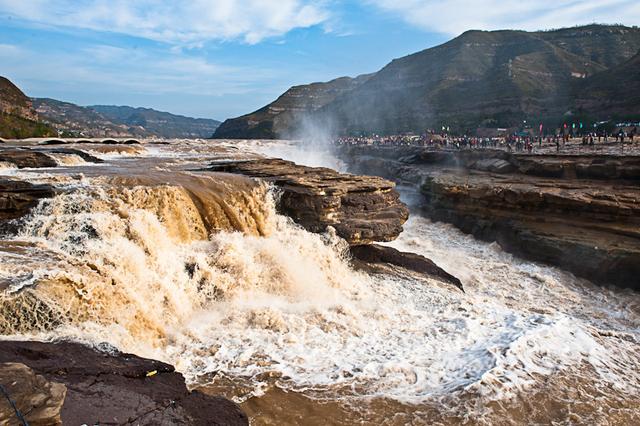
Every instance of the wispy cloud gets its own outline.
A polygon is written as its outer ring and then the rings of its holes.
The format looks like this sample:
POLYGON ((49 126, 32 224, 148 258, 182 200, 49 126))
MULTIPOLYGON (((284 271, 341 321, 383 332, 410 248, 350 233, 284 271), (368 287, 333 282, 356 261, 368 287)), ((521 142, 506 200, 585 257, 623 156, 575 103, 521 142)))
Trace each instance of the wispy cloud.
POLYGON ((453 35, 457 35, 469 29, 513 29, 534 30, 564 27, 592 23, 620 23, 628 25, 637 25, 640 21, 640 3, 636 0, 557 0, 553 1, 529 0, 478 0, 473 2, 464 0, 362 0, 367 4, 372 5, 384 11, 398 16, 411 25, 425 30, 453 35))
POLYGON ((0 57, 2 56, 6 56, 18 54, 20 52, 20 48, 17 46, 9 44, 4 44, 0 43, 0 57))
POLYGON ((229 66, 212 63, 203 58, 165 51, 147 51, 103 45, 84 46, 78 50, 47 52, 33 51, 28 48, 0 44, 0 63, 4 64, 4 71, 10 75, 19 76, 20 80, 34 82, 36 86, 53 87, 65 86, 72 90, 84 87, 101 88, 107 91, 157 95, 162 94, 170 94, 208 96, 217 96, 223 94, 241 94, 251 92, 260 81, 265 84, 274 77, 274 71, 263 68, 259 69, 229 66))
POLYGON ((240 40, 250 44, 255 44, 269 37, 280 36, 296 28, 306 28, 321 24, 329 19, 330 14, 324 1, 296 0, 195 0, 187 1, 153 0, 0 0, 0 12, 4 13, 34 24, 65 28, 78 28, 112 32, 175 44, 196 45, 212 40, 240 40))

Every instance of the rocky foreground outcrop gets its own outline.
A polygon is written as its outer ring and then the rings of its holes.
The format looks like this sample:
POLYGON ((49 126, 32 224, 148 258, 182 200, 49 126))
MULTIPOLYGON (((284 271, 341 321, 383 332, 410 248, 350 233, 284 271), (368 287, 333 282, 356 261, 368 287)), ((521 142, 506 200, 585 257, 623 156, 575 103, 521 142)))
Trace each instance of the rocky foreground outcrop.
POLYGON ((289 161, 278 159, 255 159, 211 164, 210 171, 234 173, 258 178, 272 183, 281 189, 282 193, 278 203, 278 209, 311 232, 324 232, 328 226, 335 227, 337 234, 353 245, 366 244, 376 241, 392 241, 402 232, 402 226, 408 218, 408 208, 400 200, 393 182, 377 177, 341 174, 331 169, 301 166, 289 161))
POLYGON ((189 392, 182 377, 171 365, 115 351, 101 352, 80 344, 67 342, 49 343, 43 342, 1 341, 0 346, 0 380, 7 394, 0 399, 0 424, 21 424, 20 414, 29 425, 86 425, 125 424, 148 425, 248 425, 247 417, 234 403, 224 398, 207 395, 197 391, 189 392), (7 396, 15 403, 15 409, 9 403, 7 396))
POLYGON ((640 157, 592 155, 569 156, 565 155, 528 155, 486 150, 451 152, 436 152, 421 148, 399 147, 345 147, 344 157, 357 172, 377 174, 418 188, 422 196, 417 206, 433 219, 453 223, 464 231, 484 240, 497 241, 504 249, 527 258, 559 266, 595 282, 640 289, 640 185, 640 157))

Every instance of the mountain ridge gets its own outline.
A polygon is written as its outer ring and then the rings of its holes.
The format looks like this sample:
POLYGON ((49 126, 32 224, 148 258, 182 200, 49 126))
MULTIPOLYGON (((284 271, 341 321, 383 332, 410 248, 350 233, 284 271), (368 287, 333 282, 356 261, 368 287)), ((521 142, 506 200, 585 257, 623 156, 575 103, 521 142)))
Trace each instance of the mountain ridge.
POLYGON ((216 120, 187 117, 150 108, 108 105, 81 106, 68 102, 60 101, 48 98, 33 98, 34 104, 39 115, 63 133, 76 134, 87 137, 119 136, 183 138, 199 138, 210 137, 220 123, 216 120))
POLYGON ((175 138, 209 138, 221 122, 215 120, 189 117, 156 110, 151 108, 106 105, 82 106, 49 98, 30 98, 19 88, 7 78, 0 76, 0 138, 18 139, 32 137, 45 137, 61 135, 72 137, 152 137, 175 138))
POLYGON ((216 130, 214 138, 234 138, 240 131, 247 138, 276 138, 293 129, 294 124, 303 118, 306 114, 315 110, 332 101, 340 94, 350 91, 370 78, 372 74, 363 74, 354 78, 348 77, 339 77, 327 82, 316 82, 305 85, 292 86, 273 102, 251 113, 232 119, 225 120, 216 130))
MULTIPOLYGON (((447 42, 394 60, 359 84, 338 94, 319 107, 307 112, 303 119, 323 128, 328 128, 340 134, 421 132, 429 128, 449 127, 460 132, 482 127, 508 127, 520 125, 526 120, 544 121, 551 125, 561 122, 568 115, 601 116, 606 113, 613 117, 628 115, 623 107, 600 112, 593 102, 580 101, 596 75, 605 75, 603 80, 622 77, 622 72, 613 72, 640 51, 640 28, 594 24, 585 26, 533 32, 514 30, 483 31, 470 30, 447 42)), ((224 122, 213 137, 280 137, 295 133, 299 123, 275 128, 255 112, 224 122), (265 132, 248 131, 250 122, 253 129, 267 128, 265 132), (220 132, 229 128, 229 123, 234 123, 233 132, 220 132)), ((629 67, 627 71, 633 74, 632 80, 637 80, 639 71, 629 67)), ((609 91, 600 92, 605 96, 614 96, 610 84, 609 91)), ((270 108, 274 102, 257 111, 270 108)))

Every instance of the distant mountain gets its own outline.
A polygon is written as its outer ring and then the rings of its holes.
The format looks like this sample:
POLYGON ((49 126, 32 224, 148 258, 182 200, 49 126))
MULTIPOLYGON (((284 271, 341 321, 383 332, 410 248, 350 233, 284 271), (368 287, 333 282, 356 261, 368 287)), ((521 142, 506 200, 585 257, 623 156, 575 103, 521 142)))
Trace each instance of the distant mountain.
POLYGON ((332 101, 338 96, 352 90, 366 82, 372 75, 360 75, 355 78, 344 77, 336 79, 326 83, 314 83, 306 85, 295 86, 289 89, 272 103, 252 113, 237 118, 225 120, 215 132, 214 138, 275 138, 286 135, 308 114, 319 109, 332 101))
POLYGON ((37 114, 33 107, 30 99, 16 86, 9 80, 0 76, 0 137, 7 138, 23 138, 30 137, 47 136, 55 134, 54 130, 48 126, 40 122, 37 114))
POLYGON ((115 123, 128 126, 133 129, 139 128, 151 134, 169 138, 209 138, 215 131, 221 123, 216 120, 210 119, 194 118, 163 112, 148 108, 136 108, 125 106, 116 106, 97 105, 87 107, 106 117, 115 123))
POLYGON ((210 137, 220 123, 216 120, 198 119, 186 117, 144 108, 135 108, 124 106, 94 106, 84 107, 69 103, 46 98, 34 98, 33 103, 39 115, 45 120, 62 132, 89 137, 102 137, 106 136, 119 137, 133 136, 138 137, 195 138, 210 137))
MULTIPOLYGON (((507 31, 469 31, 446 43, 393 61, 361 82, 333 92, 332 98, 319 107, 315 105, 305 111, 305 121, 310 121, 321 127, 329 127, 339 134, 355 134, 363 132, 394 133, 409 131, 417 132, 446 125, 459 131, 481 127, 508 127, 521 124, 525 120, 540 120, 552 123, 560 122, 568 114, 592 114, 601 118, 625 115, 637 110, 638 104, 633 95, 627 95, 625 101, 609 99, 620 95, 626 81, 637 81, 640 68, 629 62, 640 49, 640 29, 621 26, 591 25, 543 32, 507 31), (615 107, 599 110, 597 100, 603 105, 611 102, 615 107)), ((214 137, 229 137, 221 131, 236 123, 233 138, 261 137, 270 138, 294 133, 300 122, 289 120, 278 126, 270 126, 271 117, 258 113, 275 107, 291 90, 274 102, 254 113, 224 122, 214 137), (244 127, 236 124, 246 122, 244 127)), ((296 104, 306 104, 305 95, 314 93, 310 91, 295 99, 296 104)))
POLYGON ((79 106, 75 104, 56 100, 48 98, 33 98, 33 104, 40 117, 45 120, 62 133, 70 135, 89 137, 125 137, 130 136, 139 137, 143 137, 151 135, 145 129, 138 127, 132 127, 127 125, 114 123, 106 117, 90 108, 79 106))

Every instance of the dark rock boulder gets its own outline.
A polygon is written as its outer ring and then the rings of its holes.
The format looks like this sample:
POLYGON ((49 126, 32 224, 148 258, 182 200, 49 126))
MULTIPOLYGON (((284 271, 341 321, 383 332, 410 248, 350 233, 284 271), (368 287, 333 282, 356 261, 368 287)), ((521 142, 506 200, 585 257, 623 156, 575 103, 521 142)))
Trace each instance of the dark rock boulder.
POLYGON ((402 226, 408 218, 408 209, 400 200, 394 184, 387 180, 377 177, 342 174, 330 169, 301 166, 289 161, 277 159, 257 159, 219 163, 214 163, 209 170, 214 171, 240 174, 261 179, 272 183, 283 191, 278 203, 279 210, 307 229, 313 232, 323 232, 328 225, 334 227, 339 235, 353 245, 366 244, 376 241, 390 241, 396 238, 402 230, 402 226))
POLYGON ((81 150, 69 148, 62 148, 28 149, 23 148, 21 149, 6 149, 0 150, 0 161, 7 162, 15 164, 19 168, 32 168, 57 167, 58 163, 53 154, 77 155, 85 161, 91 163, 103 163, 103 160, 81 150))
POLYGON ((45 184, 37 185, 22 181, 0 178, 0 220, 13 219, 24 216, 31 208, 35 207, 40 199, 53 197, 55 193, 52 187, 45 184))
POLYGON ((42 152, 28 149, 6 149, 0 150, 0 161, 8 162, 14 164, 19 168, 31 168, 54 167, 58 166, 55 159, 42 152))
POLYGON ((64 145, 69 143, 69 142, 63 139, 55 138, 49 138, 51 139, 47 139, 40 143, 42 145, 64 145))
MULTIPOLYGON (((10 381, 28 377, 39 385, 32 390, 53 402, 60 398, 61 386, 66 387, 66 395, 59 413, 63 424, 117 424, 160 425, 248 425, 247 416, 232 402, 222 397, 210 396, 197 391, 189 392, 182 377, 171 365, 115 351, 101 352, 81 344, 66 342, 49 343, 38 342, 1 341, 0 346, 0 363, 23 363, 37 374, 36 378, 19 369, 14 373, 3 371, 10 381)), ((34 407, 29 399, 22 398, 15 402, 22 402, 27 405, 17 404, 17 408, 24 414, 34 407)), ((2 405, 2 416, 7 413, 8 407, 2 405)))
POLYGON ((351 253, 354 258, 367 263, 385 263, 397 266, 422 274, 435 278, 446 283, 451 284, 464 291, 461 281, 457 278, 445 271, 428 258, 414 253, 402 252, 394 248, 375 244, 365 245, 352 246, 350 249, 351 253))

